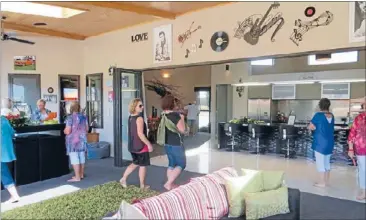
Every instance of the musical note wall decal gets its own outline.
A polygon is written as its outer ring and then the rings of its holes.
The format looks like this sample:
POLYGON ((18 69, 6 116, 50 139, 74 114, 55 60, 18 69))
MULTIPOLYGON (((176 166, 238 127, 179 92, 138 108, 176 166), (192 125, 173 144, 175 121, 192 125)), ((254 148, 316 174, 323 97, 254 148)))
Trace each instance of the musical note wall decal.
POLYGON ((327 26, 328 25, 333 21, 334 15, 330 11, 326 11, 321 14, 321 15, 314 19, 310 21, 303 21, 300 19, 295 20, 295 27, 290 37, 291 41, 298 46, 299 46, 300 42, 303 41, 304 37, 305 34, 312 29, 323 26, 327 26))
POLYGON ((281 29, 285 22, 281 12, 279 12, 273 15, 269 13, 274 9, 276 9, 281 5, 277 2, 273 2, 268 9, 264 15, 259 15, 255 14, 248 17, 242 22, 238 22, 238 26, 235 30, 234 37, 239 39, 243 38, 246 42, 252 45, 256 45, 258 42, 260 37, 264 35, 267 31, 276 26, 275 30, 271 36, 271 41, 273 42, 275 41, 275 37, 279 30, 281 29))
POLYGON ((190 49, 187 48, 186 51, 185 58, 188 58, 190 53, 194 53, 197 52, 197 49, 201 49, 203 47, 203 43, 204 43, 203 39, 200 39, 198 47, 197 44, 192 44, 190 49))

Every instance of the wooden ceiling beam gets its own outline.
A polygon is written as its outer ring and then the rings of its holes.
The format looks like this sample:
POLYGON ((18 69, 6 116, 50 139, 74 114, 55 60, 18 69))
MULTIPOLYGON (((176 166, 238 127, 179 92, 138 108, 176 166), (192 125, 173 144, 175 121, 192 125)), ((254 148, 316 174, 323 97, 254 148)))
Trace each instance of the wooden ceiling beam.
POLYGON ((8 22, 4 21, 6 22, 3 22, 4 26, 5 29, 9 29, 12 30, 38 34, 65 38, 77 40, 85 40, 87 36, 83 36, 78 34, 64 32, 52 30, 50 29, 39 28, 31 26, 16 24, 17 23, 8 22))
POLYGON ((170 19, 174 19, 176 18, 176 14, 171 12, 154 8, 150 7, 147 7, 139 5, 134 4, 130 2, 104 2, 96 1, 94 2, 80 2, 80 4, 96 6, 96 7, 100 7, 113 9, 118 10, 132 12, 139 14, 145 15, 149 15, 164 18, 170 19))

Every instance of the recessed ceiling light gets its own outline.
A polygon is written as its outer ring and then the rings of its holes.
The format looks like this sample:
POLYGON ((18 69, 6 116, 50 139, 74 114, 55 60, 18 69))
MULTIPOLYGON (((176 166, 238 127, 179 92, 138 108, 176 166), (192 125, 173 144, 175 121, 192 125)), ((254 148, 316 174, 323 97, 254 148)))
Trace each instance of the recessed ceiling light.
POLYGON ((43 22, 37 22, 32 25, 36 26, 46 26, 47 24, 43 22))

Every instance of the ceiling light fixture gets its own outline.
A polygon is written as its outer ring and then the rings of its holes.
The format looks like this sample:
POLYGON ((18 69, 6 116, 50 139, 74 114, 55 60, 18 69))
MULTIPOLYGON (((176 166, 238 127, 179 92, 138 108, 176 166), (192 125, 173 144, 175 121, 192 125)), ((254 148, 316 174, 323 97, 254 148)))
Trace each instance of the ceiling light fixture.
POLYGON ((32 25, 34 26, 46 26, 47 24, 43 22, 37 22, 32 25))
POLYGON ((319 61, 324 61, 329 60, 333 57, 332 56, 331 54, 316 54, 315 57, 316 60, 319 61))
POLYGON ((170 78, 170 76, 169 72, 164 72, 162 75, 163 78, 170 78))
POLYGON ((273 84, 278 85, 285 85, 300 84, 313 84, 316 82, 314 81, 281 81, 279 82, 273 82, 273 84))
POLYGON ((1 5, 1 11, 23 14, 35 15, 47 17, 60 18, 69 18, 71 17, 85 12, 85 11, 56 6, 47 5, 28 2, 2 2, 1 5))
POLYGON ((259 82, 248 82, 244 83, 232 84, 232 86, 266 86, 271 84, 269 83, 267 83, 263 82, 265 83, 259 82))
POLYGON ((328 83, 344 83, 359 82, 365 82, 366 80, 366 79, 341 79, 337 80, 323 80, 319 82, 323 84, 328 83))

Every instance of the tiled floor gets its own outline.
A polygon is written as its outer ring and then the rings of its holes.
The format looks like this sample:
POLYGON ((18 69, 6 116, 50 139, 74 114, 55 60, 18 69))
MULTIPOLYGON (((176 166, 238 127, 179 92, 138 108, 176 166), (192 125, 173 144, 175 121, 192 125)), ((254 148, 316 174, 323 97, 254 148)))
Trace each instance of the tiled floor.
MULTIPOLYGON (((243 153, 235 153, 217 150, 215 143, 209 140, 200 146, 186 151, 187 161, 187 170, 192 172, 205 173, 212 172, 226 166, 234 166, 238 171, 241 168, 273 170, 284 170, 286 173, 286 182, 289 187, 297 188, 304 192, 306 192, 351 200, 355 201, 355 197, 357 193, 357 181, 356 176, 357 172, 354 167, 344 166, 333 166, 333 170, 331 175, 331 187, 324 189, 317 188, 312 185, 316 178, 315 166, 313 163, 301 158, 288 160, 280 157, 265 155, 260 156, 243 153)), ((113 166, 113 159, 89 161, 87 167, 88 181, 72 184, 65 182, 72 174, 37 183, 21 186, 18 189, 22 199, 18 204, 7 204, 3 203, 9 198, 8 192, 2 191, 1 208, 2 212, 7 210, 45 200, 51 198, 80 190, 110 181, 118 180, 123 172, 124 168, 118 168, 113 166)), ((152 165, 161 166, 167 166, 168 162, 165 155, 152 158, 151 161, 152 165)), ((201 140, 209 134, 198 134, 197 140, 201 140)), ((193 141, 186 144, 197 144, 193 141)))
MULTIPOLYGON (((357 194, 357 169, 354 167, 346 166, 332 165, 331 180, 331 186, 327 188, 318 188, 313 186, 313 184, 317 179, 315 164, 302 158, 292 159, 286 159, 278 156, 270 155, 254 155, 241 152, 228 152, 220 150, 217 150, 213 141, 208 141, 198 148, 186 151, 187 161, 187 170, 189 171, 203 173, 210 173, 223 167, 230 166, 235 167, 238 171, 242 168, 273 170, 284 170, 286 182, 289 187, 297 188, 302 191, 322 195, 356 201, 355 197, 357 194)), ((151 159, 151 164, 159 166, 167 166, 168 162, 166 156, 160 156, 151 159)), ((199 134, 203 135, 207 134, 199 134)))

